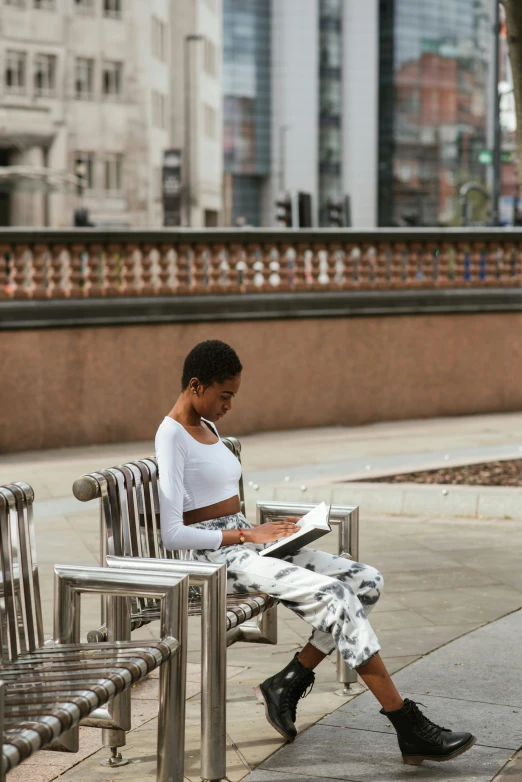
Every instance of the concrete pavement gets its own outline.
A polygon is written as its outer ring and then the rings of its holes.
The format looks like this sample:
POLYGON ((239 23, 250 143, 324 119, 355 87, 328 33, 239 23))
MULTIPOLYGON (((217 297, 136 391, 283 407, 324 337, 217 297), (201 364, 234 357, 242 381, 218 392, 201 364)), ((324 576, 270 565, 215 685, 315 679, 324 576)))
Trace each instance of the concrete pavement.
MULTIPOLYGON (((415 516, 368 515, 361 506, 361 558, 380 568, 385 576, 385 595, 371 618, 382 645, 384 658, 393 672, 411 665, 430 665, 429 653, 498 619, 522 607, 522 520, 443 518, 431 512, 415 516)), ((312 497, 312 484, 327 486, 329 480, 358 476, 368 463, 382 470, 419 469, 446 463, 445 454, 456 463, 517 454, 522 442, 522 413, 431 421, 399 422, 358 427, 261 434, 242 438, 248 513, 253 517, 255 500, 277 496, 302 500, 312 497), (308 492, 300 492, 306 481, 308 492)), ((71 483, 81 474, 152 453, 151 442, 10 455, 0 458, 0 484, 22 479, 34 486, 37 543, 41 570, 45 628, 50 634, 52 613, 52 568, 55 563, 97 564, 99 547, 97 504, 80 504, 71 495, 71 483)), ((307 638, 308 626, 289 612, 281 608, 279 623, 280 644, 274 647, 239 644, 228 649, 229 679, 228 695, 229 779, 238 781, 281 746, 282 740, 265 721, 263 711, 256 703, 251 686, 282 667, 307 638)), ((62 757, 52 753, 39 753, 32 764, 12 773, 9 781, 47 782, 60 774, 68 782, 102 782, 149 778, 154 765, 154 698, 149 698, 149 711, 143 709, 144 698, 135 698, 138 727, 129 734, 127 754, 141 761, 119 769, 100 769, 99 734, 84 732, 87 758, 67 771, 62 757)), ((314 692, 300 704, 298 726, 301 731, 349 701, 340 694, 332 660, 321 664, 314 692)), ((199 756, 199 689, 197 668, 192 668, 193 685, 188 703, 187 779, 197 780, 199 756)), ((99 624, 98 600, 87 600, 83 614, 83 632, 99 624)), ((199 662, 198 620, 190 620, 189 659, 194 666, 199 662)), ((405 779, 410 770, 399 765, 390 779, 405 779)), ((273 766, 262 771, 279 779, 283 772, 273 766)), ((153 624, 139 631, 147 637, 154 636, 156 629, 153 624)), ((444 775, 451 766, 442 765, 439 779, 461 778, 444 775)), ((496 754, 497 773, 505 756, 496 754)), ((375 729, 378 742, 390 742, 375 729)), ((453 714, 445 712, 445 721, 452 724, 453 714)), ((325 537, 325 549, 334 543, 325 537)))
POLYGON ((519 752, 522 745, 522 665, 520 654, 522 643, 522 612, 518 611, 456 640, 406 668, 393 678, 403 695, 424 704, 425 711, 434 722, 458 730, 468 730, 478 737, 477 744, 463 756, 444 764, 425 762, 420 768, 402 765, 394 729, 379 712, 372 694, 366 693, 340 708, 299 736, 295 742, 276 753, 245 779, 249 782, 301 782, 320 779, 326 782, 386 782, 411 779, 475 782, 522 779, 519 752))

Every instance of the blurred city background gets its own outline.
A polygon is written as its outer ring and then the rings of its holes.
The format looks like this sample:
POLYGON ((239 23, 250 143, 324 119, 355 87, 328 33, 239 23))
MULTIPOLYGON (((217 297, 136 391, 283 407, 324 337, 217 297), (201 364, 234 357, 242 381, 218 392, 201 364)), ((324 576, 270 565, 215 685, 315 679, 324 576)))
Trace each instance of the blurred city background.
POLYGON ((515 114, 503 8, 488 0, 278 0, 3 0, 0 8, 2 76, 0 86, 0 226, 65 227, 273 227, 279 225, 333 227, 505 225, 517 223, 519 190, 515 172, 515 114))
MULTIPOLYGON (((217 338, 235 347, 244 367, 240 392, 218 433, 241 438, 247 516, 254 522, 257 502, 330 502, 360 511, 360 549, 350 549, 383 572, 387 590, 372 616, 386 663, 404 694, 423 698, 438 722, 477 733, 479 744, 446 771, 424 765, 422 779, 486 782, 522 779, 522 681, 522 206, 520 199, 522 132, 522 0, 156 0, 0 0, 0 501, 14 480, 32 485, 45 634, 52 632, 54 565, 105 565, 103 510, 123 514, 127 499, 80 502, 72 487, 84 473, 115 478, 109 467, 131 462, 125 481, 154 450, 154 434, 179 393, 183 360, 195 344, 217 338)), ((263 782, 318 779, 370 782, 408 779, 386 720, 336 673, 333 657, 323 663, 314 692, 298 710, 298 741, 285 749, 258 706, 250 687, 275 672, 307 639, 307 627, 280 605, 278 644, 237 644, 228 650, 227 780, 263 782)), ((100 769, 108 754, 96 729, 81 727, 81 754, 39 753, 9 773, 9 782, 132 782, 155 777, 157 692, 152 681, 133 691, 133 727, 123 751, 128 767, 100 769)), ((189 673, 184 780, 201 779, 200 694, 201 637, 196 619, 188 624, 189 673)), ((82 632, 100 626, 99 600, 92 598, 82 614, 82 632)), ((2 537, 0 593, 13 578, 5 554, 10 534, 2 537)), ((141 638, 156 637, 157 625, 145 626, 141 638)), ((327 551, 338 551, 336 537, 325 536, 327 551)))

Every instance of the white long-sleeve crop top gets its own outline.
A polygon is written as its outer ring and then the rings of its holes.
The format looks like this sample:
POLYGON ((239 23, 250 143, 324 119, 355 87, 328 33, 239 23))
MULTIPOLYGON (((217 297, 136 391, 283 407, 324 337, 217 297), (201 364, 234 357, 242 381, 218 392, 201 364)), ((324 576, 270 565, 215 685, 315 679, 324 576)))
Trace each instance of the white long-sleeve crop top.
MULTIPOLYGON (((215 444, 203 444, 194 439, 181 424, 167 415, 158 429, 155 440, 156 456, 158 461, 161 533, 163 545, 169 550, 204 549, 218 549, 222 541, 222 532, 218 530, 205 530, 183 525, 183 512, 218 503, 238 494, 238 484, 241 474, 241 466, 238 460, 219 438, 215 444)), ((215 428, 211 423, 203 419, 215 433, 215 428)))

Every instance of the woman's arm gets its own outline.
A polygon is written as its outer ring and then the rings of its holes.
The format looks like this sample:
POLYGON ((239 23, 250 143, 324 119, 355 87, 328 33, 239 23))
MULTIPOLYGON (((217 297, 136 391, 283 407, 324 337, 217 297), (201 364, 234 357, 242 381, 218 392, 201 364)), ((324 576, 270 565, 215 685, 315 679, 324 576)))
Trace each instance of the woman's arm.
POLYGON ((240 543, 240 536, 244 537, 245 541, 259 544, 271 542, 294 533, 296 519, 286 519, 280 522, 270 522, 251 529, 215 530, 205 530, 183 525, 184 468, 186 453, 182 439, 171 432, 166 432, 159 428, 156 438, 156 453, 160 475, 159 488, 161 531, 163 545, 169 550, 206 549, 217 549, 223 546, 236 545, 240 543))
POLYGON ((163 545, 170 550, 201 549, 218 549, 222 544, 222 534, 220 530, 203 530, 183 525, 183 505, 184 489, 183 482, 186 453, 181 438, 166 432, 159 430, 156 439, 156 452, 160 476, 159 487, 161 531, 163 545))

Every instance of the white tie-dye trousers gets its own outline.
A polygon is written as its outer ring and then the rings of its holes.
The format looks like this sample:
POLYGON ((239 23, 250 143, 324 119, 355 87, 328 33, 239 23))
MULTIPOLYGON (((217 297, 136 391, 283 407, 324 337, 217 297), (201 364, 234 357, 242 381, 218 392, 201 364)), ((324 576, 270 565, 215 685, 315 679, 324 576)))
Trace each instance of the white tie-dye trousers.
MULTIPOLYGON (((246 543, 242 545, 225 546, 217 550, 193 550, 194 559, 227 565, 227 593, 263 592, 275 598, 314 627, 310 641, 322 653, 330 654, 336 647, 351 668, 357 668, 366 662, 380 650, 377 638, 366 616, 380 598, 384 579, 375 568, 321 551, 305 548, 284 559, 260 557, 258 553, 265 545, 246 543)), ((241 513, 195 524, 196 528, 225 530, 253 527, 241 513)))

